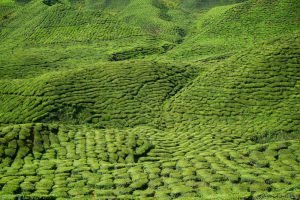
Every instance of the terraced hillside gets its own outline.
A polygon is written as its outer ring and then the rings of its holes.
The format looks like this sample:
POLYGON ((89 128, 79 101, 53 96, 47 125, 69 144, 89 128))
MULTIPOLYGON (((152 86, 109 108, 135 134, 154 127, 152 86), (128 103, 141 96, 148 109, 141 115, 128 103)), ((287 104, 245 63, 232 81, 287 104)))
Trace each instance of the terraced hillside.
POLYGON ((0 0, 0 199, 222 199, 226 200, 249 199, 300 199, 300 4, 298 0, 213 0, 85 0, 0 0))

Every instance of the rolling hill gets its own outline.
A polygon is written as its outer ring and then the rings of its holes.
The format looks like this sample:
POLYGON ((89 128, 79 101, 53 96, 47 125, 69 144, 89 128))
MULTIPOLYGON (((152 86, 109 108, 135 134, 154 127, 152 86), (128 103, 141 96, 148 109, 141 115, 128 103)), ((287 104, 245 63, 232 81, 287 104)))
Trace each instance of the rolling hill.
POLYGON ((300 199, 300 2, 293 0, 102 0, 0 0, 0 199, 221 199, 225 200, 252 199, 300 199))

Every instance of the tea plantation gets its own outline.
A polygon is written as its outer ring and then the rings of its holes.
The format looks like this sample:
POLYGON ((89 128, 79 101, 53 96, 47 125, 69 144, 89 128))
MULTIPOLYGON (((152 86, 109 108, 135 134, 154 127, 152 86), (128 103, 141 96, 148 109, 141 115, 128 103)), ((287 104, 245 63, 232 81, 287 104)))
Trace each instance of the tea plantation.
POLYGON ((46 200, 81 199, 195 199, 246 200, 256 199, 277 200, 300 199, 300 0, 294 0, 0 0, 0 199, 42 199, 46 200))

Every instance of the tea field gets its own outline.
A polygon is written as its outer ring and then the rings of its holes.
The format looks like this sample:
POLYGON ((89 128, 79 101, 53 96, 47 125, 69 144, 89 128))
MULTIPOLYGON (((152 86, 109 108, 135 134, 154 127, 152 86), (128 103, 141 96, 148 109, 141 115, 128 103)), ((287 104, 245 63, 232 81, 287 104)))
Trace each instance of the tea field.
POLYGON ((78 0, 0 0, 0 199, 47 199, 162 199, 279 200, 300 199, 300 2, 295 0, 78 0))

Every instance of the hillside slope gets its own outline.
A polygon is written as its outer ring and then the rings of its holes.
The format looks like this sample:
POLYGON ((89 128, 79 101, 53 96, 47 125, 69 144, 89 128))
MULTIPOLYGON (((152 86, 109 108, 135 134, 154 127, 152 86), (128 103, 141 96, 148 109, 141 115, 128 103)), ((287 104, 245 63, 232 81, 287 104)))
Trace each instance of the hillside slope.
POLYGON ((124 62, 121 64, 108 64, 100 63, 98 65, 71 70, 49 73, 33 79, 29 79, 9 81, 5 80, 1 81, 1 95, 2 103, 0 106, 0 123, 19 123, 42 122, 62 122, 74 124, 89 123, 97 124, 102 127, 132 127, 136 125, 153 123, 159 116, 160 107, 162 103, 172 96, 197 74, 197 70, 191 66, 181 65, 172 65, 168 63, 144 62, 139 62, 124 62))
POLYGON ((187 131, 192 130, 197 130, 202 127, 208 125, 218 129, 218 127, 231 127, 231 131, 240 132, 240 134, 250 134, 258 135, 263 132, 270 134, 280 132, 288 135, 289 132, 299 131, 300 120, 299 105, 299 79, 300 75, 299 62, 300 42, 299 31, 294 34, 278 38, 261 44, 257 48, 245 50, 229 58, 221 64, 216 64, 200 75, 187 87, 182 91, 174 96, 165 106, 167 123, 176 129, 187 131))
POLYGON ((300 2, 296 0, 144 0, 0 0, 0 199, 220 199, 224 200, 253 199, 299 199, 300 183, 300 133, 300 2))
POLYGON ((277 36, 290 33, 299 29, 299 19, 300 2, 295 0, 277 0, 273 1, 259 0, 252 0, 236 4, 216 7, 206 12, 198 14, 195 22, 195 26, 191 29, 189 36, 186 38, 185 42, 172 50, 169 54, 174 59, 197 59, 218 56, 238 51, 242 48, 254 46, 265 40, 268 40, 277 36))

